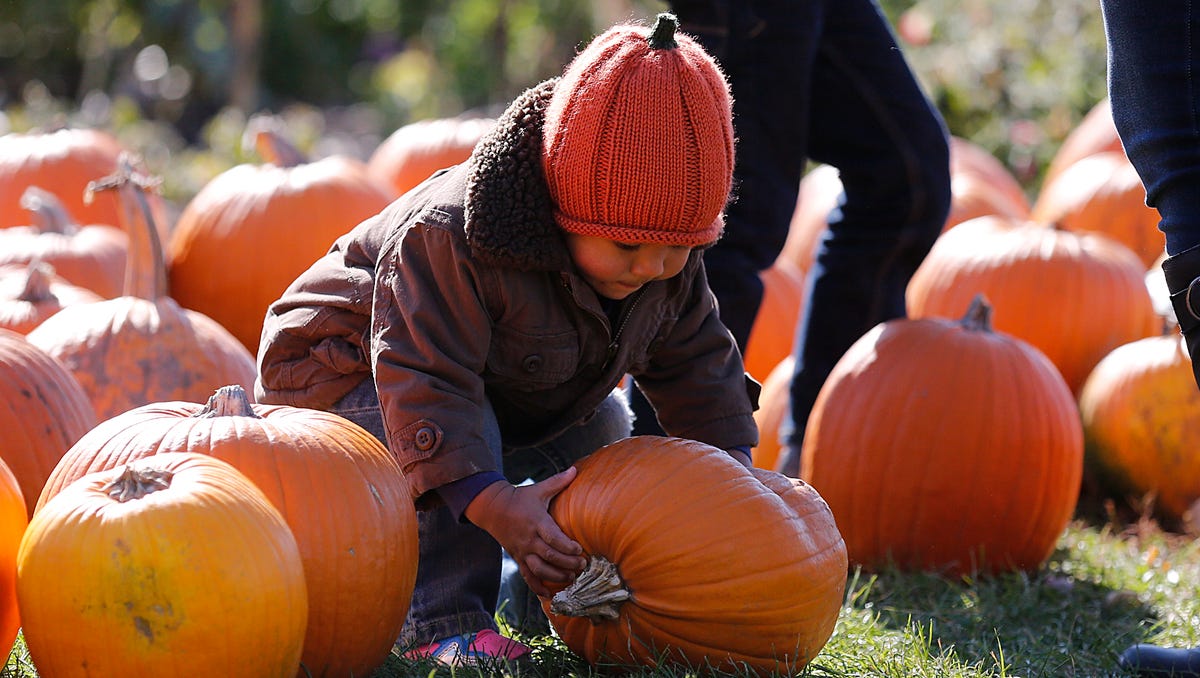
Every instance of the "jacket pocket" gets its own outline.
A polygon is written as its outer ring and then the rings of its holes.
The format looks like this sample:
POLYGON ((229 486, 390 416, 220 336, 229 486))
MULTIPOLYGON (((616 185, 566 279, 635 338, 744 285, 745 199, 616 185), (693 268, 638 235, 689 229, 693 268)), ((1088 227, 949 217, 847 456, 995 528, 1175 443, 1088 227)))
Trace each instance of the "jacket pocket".
POLYGON ((579 369, 580 357, 579 334, 574 331, 532 334, 509 327, 495 327, 493 331, 492 344, 486 363, 487 373, 484 378, 490 385, 525 391, 536 391, 554 388, 568 381, 579 369))

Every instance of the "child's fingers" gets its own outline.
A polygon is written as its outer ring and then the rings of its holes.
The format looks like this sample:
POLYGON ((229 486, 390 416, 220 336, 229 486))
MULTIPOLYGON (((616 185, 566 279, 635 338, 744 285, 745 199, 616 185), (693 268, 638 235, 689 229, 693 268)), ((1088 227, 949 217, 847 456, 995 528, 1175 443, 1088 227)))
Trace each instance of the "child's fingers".
POLYGON ((534 484, 543 500, 547 502, 556 495, 567 487, 577 474, 576 468, 572 466, 564 470, 549 477, 542 481, 534 484))

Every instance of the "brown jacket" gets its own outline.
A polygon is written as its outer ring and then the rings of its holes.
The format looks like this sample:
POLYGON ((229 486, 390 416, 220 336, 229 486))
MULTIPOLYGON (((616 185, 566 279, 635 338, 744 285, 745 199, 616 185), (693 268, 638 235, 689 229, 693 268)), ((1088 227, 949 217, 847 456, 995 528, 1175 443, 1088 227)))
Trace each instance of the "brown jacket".
POLYGON ((436 175, 339 239, 328 253, 297 279, 268 311, 259 352, 258 401, 327 409, 374 371, 390 447, 404 469, 416 498, 442 485, 480 471, 497 470, 484 441, 482 408, 486 397, 496 411, 506 446, 542 443, 590 415, 628 372, 654 405, 666 432, 724 448, 758 443, 752 414, 758 385, 747 378, 732 337, 719 321, 699 250, 693 252, 681 275, 649 284, 622 302, 617 323, 613 327, 590 286, 576 273, 553 215, 539 161, 542 113, 554 80, 531 89, 514 102, 466 162, 436 175))

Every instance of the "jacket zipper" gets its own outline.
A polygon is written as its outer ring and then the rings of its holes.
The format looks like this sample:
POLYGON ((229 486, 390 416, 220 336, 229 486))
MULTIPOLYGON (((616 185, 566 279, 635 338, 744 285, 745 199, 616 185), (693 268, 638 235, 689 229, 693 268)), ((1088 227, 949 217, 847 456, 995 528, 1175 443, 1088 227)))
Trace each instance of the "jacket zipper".
POLYGON ((644 286, 636 291, 630 302, 621 315, 619 324, 612 336, 612 337, 607 349, 607 355, 604 368, 607 369, 616 355, 619 349, 620 337, 627 325, 634 309, 646 291, 644 286))

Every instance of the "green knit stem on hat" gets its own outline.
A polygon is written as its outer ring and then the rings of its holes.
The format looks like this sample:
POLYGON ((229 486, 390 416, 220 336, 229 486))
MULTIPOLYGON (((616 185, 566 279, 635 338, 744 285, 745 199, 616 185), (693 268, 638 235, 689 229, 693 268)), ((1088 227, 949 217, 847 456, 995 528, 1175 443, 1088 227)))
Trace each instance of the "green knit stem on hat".
POLYGON ((673 14, 664 12, 657 15, 651 34, 646 41, 652 49, 673 49, 678 46, 675 40, 674 35, 678 27, 678 20, 673 14))

